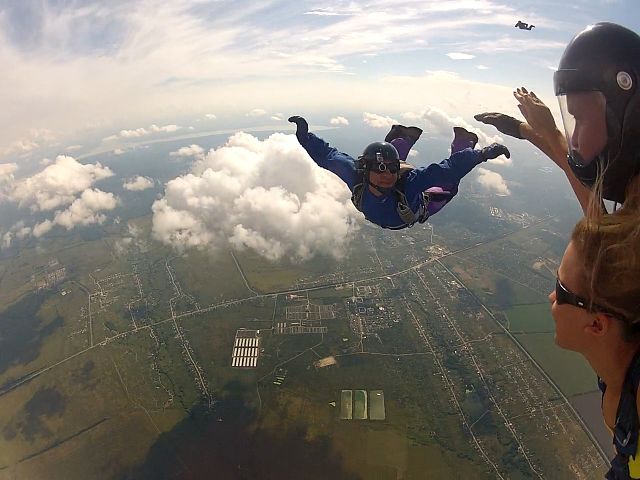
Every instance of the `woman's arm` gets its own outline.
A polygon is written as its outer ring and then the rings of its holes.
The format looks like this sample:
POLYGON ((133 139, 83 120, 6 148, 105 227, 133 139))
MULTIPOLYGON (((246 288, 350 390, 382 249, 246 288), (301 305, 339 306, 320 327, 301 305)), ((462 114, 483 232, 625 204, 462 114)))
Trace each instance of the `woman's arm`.
POLYGON ((564 136, 557 127, 551 111, 533 92, 529 92, 525 87, 515 89, 514 96, 519 103, 518 108, 528 122, 523 122, 510 116, 496 112, 479 114, 473 118, 483 123, 493 125, 502 133, 517 138, 527 140, 552 160, 565 174, 584 212, 586 213, 591 195, 590 189, 582 184, 575 176, 569 166, 567 160, 568 146, 564 136))

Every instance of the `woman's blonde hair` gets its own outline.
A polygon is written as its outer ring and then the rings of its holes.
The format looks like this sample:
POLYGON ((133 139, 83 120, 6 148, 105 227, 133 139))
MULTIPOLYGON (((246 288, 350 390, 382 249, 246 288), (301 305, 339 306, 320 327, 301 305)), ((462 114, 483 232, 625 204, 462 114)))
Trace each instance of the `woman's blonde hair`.
POLYGON ((588 283, 588 295, 589 300, 621 314, 626 320, 627 325, 640 332, 640 177, 636 177, 628 187, 624 205, 610 215, 602 208, 601 181, 596 182, 593 197, 586 216, 574 227, 572 239, 584 264, 588 283))

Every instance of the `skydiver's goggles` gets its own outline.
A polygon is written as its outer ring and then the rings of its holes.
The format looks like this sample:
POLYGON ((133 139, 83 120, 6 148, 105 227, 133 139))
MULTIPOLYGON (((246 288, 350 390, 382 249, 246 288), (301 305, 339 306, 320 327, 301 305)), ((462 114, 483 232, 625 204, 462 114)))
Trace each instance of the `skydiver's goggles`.
POLYGON ((377 162, 372 162, 368 164, 370 171, 374 171, 376 173, 382 173, 386 171, 392 174, 396 174, 400 169, 400 163, 398 162, 391 163, 377 162))
POLYGON ((556 276, 556 284, 555 289, 556 303, 559 305, 567 304, 592 312, 599 312, 624 321, 624 316, 619 313, 614 312, 606 308, 595 303, 591 303, 587 300, 577 295, 570 290, 560 281, 558 276, 556 276))
POLYGON ((400 168, 400 160, 385 162, 383 156, 377 152, 375 159, 369 158, 364 158, 365 163, 368 170, 377 173, 381 173, 388 172, 391 174, 395 174, 399 172, 400 168))

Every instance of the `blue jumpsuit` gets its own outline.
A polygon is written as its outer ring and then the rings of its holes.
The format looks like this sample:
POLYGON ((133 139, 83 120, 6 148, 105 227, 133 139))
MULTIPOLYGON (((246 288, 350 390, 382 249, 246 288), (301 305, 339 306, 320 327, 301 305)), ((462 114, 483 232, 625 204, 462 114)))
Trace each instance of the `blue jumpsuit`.
MULTIPOLYGON (((446 192, 450 192, 452 197, 456 194, 459 182, 466 175, 477 165, 484 161, 480 151, 468 148, 454 154, 440 163, 414 169, 407 174, 404 183, 404 191, 410 208, 416 214, 424 200, 423 192, 433 187, 439 187, 446 192)), ((356 185, 362 181, 357 172, 355 160, 350 156, 330 146, 323 140, 312 133, 298 138, 299 142, 317 164, 335 174, 345 182, 352 193, 356 185)), ((400 217, 397 210, 397 196, 394 190, 386 191, 380 196, 373 195, 366 187, 363 192, 362 203, 362 212, 368 220, 384 228, 401 229, 409 226, 400 217)), ((425 205, 430 214, 435 214, 448 200, 440 205, 433 204, 425 205)))

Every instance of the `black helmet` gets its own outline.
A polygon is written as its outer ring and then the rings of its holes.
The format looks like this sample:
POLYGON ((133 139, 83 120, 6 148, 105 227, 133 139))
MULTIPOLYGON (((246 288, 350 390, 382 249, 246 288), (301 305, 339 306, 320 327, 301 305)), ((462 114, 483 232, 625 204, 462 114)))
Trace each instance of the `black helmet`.
POLYGON ((399 162, 399 154, 395 147, 391 143, 385 142, 375 142, 368 145, 364 150, 362 154, 359 158, 359 160, 363 161, 366 167, 370 167, 378 164, 394 162, 399 162))
POLYGON ((640 36, 625 27, 611 23, 599 23, 588 27, 576 35, 565 49, 554 77, 554 90, 559 100, 569 149, 568 162, 576 176, 587 186, 592 187, 599 172, 604 172, 603 195, 606 199, 623 202, 628 181, 640 172, 640 36))

